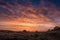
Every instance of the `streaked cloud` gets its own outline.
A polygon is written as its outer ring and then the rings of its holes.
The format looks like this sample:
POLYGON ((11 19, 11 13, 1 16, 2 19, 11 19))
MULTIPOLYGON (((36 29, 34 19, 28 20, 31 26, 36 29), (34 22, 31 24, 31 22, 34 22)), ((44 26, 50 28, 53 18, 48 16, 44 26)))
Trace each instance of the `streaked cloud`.
MULTIPOLYGON (((42 30, 43 29, 43 30, 49 29, 54 27, 60 24, 60 23, 59 23, 60 21, 59 21, 60 19, 59 18, 60 18, 60 9, 57 8, 56 5, 53 4, 49 2, 46 3, 46 1, 40 1, 40 6, 37 7, 37 5, 32 5, 32 3, 31 2, 25 2, 24 6, 23 4, 20 4, 15 1, 14 1, 14 5, 12 5, 11 3, 7 2, 6 5, 0 5, 0 25, 19 25, 20 27, 22 27, 22 30, 27 30, 27 29, 30 30, 31 28, 32 30, 42 30), (25 26, 23 27, 23 26, 25 26), (26 27, 28 27, 26 28, 26 27)), ((19 27, 16 28, 16 31, 19 27)), ((3 27, 2 28, 4 29, 3 27)), ((23 3, 23 2, 22 3, 23 3)), ((8 27, 8 26, 7 26, 8 27)), ((10 27, 10 26, 9 27, 10 27)), ((14 27, 13 28, 14 28, 14 27)), ((20 29, 19 30, 20 30, 20 29)))

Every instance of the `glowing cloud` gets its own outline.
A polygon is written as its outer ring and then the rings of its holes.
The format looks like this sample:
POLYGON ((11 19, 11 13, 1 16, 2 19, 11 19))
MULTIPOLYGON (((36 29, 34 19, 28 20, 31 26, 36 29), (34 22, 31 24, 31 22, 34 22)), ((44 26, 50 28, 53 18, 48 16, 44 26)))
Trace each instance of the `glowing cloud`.
MULTIPOLYGON (((20 27, 17 27, 14 29, 15 30, 15 29, 18 30, 18 29, 20 30, 28 30, 29 31, 30 30, 31 31, 35 30, 35 31, 38 30, 38 31, 46 30, 55 27, 57 25, 60 24, 59 22, 60 22, 60 19, 59 19, 60 18, 60 10, 57 10, 57 7, 56 6, 48 2, 46 3, 46 2, 43 1, 40 1, 40 3, 41 5, 39 7, 37 7, 31 4, 29 4, 30 2, 26 2, 26 4, 25 5, 19 4, 16 1, 14 5, 10 4, 10 3, 6 3, 6 5, 0 5, 0 25, 5 25, 6 26, 6 25, 19 25, 20 27), (46 6, 47 3, 47 6, 46 6), (28 4, 29 4, 29 5, 28 4), (23 26, 24 26, 24 27, 23 26), (20 28, 20 29, 19 29, 20 28)), ((11 27, 11 29, 15 27, 11 27)), ((7 27, 9 29, 8 26, 7 27)), ((2 27, 4 29, 3 27, 2 27)), ((10 26, 9 26, 10 27, 10 26)))

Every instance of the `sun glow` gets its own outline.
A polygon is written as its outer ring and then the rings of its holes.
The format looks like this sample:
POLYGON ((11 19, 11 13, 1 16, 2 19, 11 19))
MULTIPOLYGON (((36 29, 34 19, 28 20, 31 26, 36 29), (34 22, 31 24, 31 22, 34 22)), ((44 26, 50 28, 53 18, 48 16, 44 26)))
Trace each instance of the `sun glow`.
POLYGON ((44 30, 44 31, 50 29, 56 26, 56 25, 58 25, 59 22, 60 22, 59 20, 60 20, 59 18, 60 18, 60 16, 57 16, 57 15, 60 15, 60 10, 57 10, 56 6, 48 2, 47 3, 43 1, 40 2, 41 5, 39 7, 36 7, 34 5, 30 4, 28 5, 27 3, 26 5, 19 4, 15 2, 15 5, 11 5, 10 3, 6 3, 6 5, 0 5, 0 8, 1 10, 0 10, 0 25, 4 25, 5 27, 2 27, 0 29, 6 29, 7 28, 7 29, 12 29, 12 30, 28 30, 29 31, 30 30, 30 31, 38 30, 39 31, 41 30, 41 31, 44 30), (13 25, 17 25, 17 26, 13 27, 13 25), (48 4, 48 6, 45 6, 46 4, 48 4), (12 27, 10 25, 12 25, 12 27), (19 26, 18 25, 19 25, 19 26), (7 27, 6 27, 7 26, 7 27))

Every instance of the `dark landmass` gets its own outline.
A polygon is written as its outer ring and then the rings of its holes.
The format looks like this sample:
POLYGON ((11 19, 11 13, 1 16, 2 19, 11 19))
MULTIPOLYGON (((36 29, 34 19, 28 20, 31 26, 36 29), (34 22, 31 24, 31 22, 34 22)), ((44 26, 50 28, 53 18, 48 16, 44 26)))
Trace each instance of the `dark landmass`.
POLYGON ((0 30, 0 40, 60 40, 60 27, 56 27, 52 30, 49 30, 45 32, 37 32, 39 31, 33 32, 29 32, 25 30, 21 31, 14 31, 4 30, 0 30))

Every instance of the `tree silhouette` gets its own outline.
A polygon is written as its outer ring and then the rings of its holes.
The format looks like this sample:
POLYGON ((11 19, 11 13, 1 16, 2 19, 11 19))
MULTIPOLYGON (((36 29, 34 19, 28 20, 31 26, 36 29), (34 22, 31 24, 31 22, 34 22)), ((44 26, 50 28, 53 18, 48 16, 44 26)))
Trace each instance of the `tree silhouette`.
POLYGON ((23 30, 23 32, 28 32, 25 30, 23 30))
POLYGON ((57 27, 54 27, 53 31, 60 31, 60 27, 56 26, 57 27))

